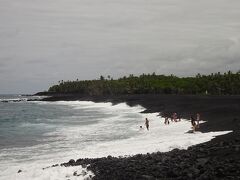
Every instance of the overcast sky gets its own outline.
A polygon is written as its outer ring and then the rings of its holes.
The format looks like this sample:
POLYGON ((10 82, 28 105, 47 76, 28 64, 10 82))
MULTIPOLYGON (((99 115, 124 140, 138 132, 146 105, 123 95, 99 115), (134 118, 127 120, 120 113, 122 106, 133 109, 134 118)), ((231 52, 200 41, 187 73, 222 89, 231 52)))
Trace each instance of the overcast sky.
POLYGON ((187 76, 199 73, 206 74, 214 72, 236 71, 240 69, 240 0, 111 0, 0 0, 0 93, 33 93, 38 91, 47 90, 49 86, 55 84, 58 80, 95 79, 102 75, 110 75, 116 78, 124 75, 156 72, 158 74, 174 74, 180 76, 187 76))

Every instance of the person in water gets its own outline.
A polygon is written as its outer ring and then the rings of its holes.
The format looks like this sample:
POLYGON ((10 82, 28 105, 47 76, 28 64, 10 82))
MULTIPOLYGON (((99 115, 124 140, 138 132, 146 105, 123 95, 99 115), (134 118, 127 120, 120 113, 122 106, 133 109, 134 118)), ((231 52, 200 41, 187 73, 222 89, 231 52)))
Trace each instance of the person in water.
POLYGON ((164 124, 168 125, 169 124, 169 120, 167 116, 166 115, 164 124))
POLYGON ((172 116, 173 121, 176 122, 177 122, 177 113, 173 113, 172 116))
POLYGON ((139 129, 140 131, 144 130, 142 126, 141 125, 139 129))
POLYGON ((196 115, 197 116, 196 121, 197 119, 197 128, 199 128, 200 115, 198 112, 196 115))
POLYGON ((149 121, 146 117, 145 122, 145 124, 148 131, 149 129, 149 121))
POLYGON ((193 132, 195 132, 196 126, 196 121, 193 117, 192 115, 191 118, 190 116, 192 126, 193 132))

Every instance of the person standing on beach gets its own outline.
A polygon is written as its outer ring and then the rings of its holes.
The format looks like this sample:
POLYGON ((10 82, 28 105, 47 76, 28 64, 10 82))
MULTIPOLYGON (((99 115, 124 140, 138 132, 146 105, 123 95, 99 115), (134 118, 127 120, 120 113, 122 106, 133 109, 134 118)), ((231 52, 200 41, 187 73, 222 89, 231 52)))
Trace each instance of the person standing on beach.
POLYGON ((193 117, 192 115, 191 118, 190 116, 192 126, 193 132, 195 132, 196 126, 196 122, 194 121, 196 121, 193 117))
POLYGON ((197 116, 196 121, 197 119, 197 128, 199 128, 200 115, 198 112, 196 115, 197 116))
POLYGON ((149 129, 149 121, 146 117, 145 122, 145 124, 148 131, 149 129))
POLYGON ((177 113, 173 113, 172 118, 174 121, 175 122, 177 122, 177 113))

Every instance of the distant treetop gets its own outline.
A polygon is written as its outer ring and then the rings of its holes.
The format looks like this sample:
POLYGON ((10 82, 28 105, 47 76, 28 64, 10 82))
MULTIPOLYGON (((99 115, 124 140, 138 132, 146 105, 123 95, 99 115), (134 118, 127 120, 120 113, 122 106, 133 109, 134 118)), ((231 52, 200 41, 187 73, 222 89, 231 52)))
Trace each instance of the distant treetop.
POLYGON ((221 95, 225 95, 240 94, 240 72, 234 73, 229 71, 226 73, 213 73, 209 75, 202 75, 198 73, 195 77, 178 77, 171 74, 170 76, 162 75, 156 75, 155 73, 149 74, 143 74, 139 76, 135 76, 131 73, 128 77, 124 76, 118 79, 113 79, 109 74, 106 79, 102 74, 98 80, 86 80, 66 81, 60 80, 57 85, 55 85, 49 88, 48 93, 76 93, 86 95, 108 95, 131 94, 202 94, 221 95))

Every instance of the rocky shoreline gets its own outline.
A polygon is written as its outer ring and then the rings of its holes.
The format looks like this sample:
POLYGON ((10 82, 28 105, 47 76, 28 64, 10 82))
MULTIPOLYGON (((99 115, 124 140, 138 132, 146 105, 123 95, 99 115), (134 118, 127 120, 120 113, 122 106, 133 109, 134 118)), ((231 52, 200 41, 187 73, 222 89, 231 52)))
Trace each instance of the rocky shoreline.
POLYGON ((81 165, 85 167, 89 164, 91 165, 86 168, 96 174, 92 179, 103 180, 141 180, 172 179, 185 180, 196 179, 200 180, 217 179, 234 179, 232 180, 240 179, 240 139, 235 139, 229 142, 221 141, 218 143, 206 143, 188 148, 187 150, 183 150, 175 149, 169 152, 165 153, 158 152, 149 154, 140 154, 130 157, 120 157, 118 158, 109 156, 104 158, 88 159, 79 159, 76 161, 72 160, 67 163, 60 164, 63 166, 76 166, 81 165))
POLYGON ((149 179, 149 180, 158 179, 240 179, 240 96, 201 96, 147 95, 127 95, 111 97, 112 96, 102 97, 83 97, 75 95, 66 96, 57 96, 43 99, 47 101, 68 100, 90 100, 96 102, 109 102, 116 103, 125 102, 131 106, 139 104, 146 108, 146 112, 161 112, 165 115, 169 116, 173 112, 177 112, 183 118, 189 119, 190 115, 199 112, 203 120, 208 121, 200 126, 200 131, 205 132, 227 130, 233 130, 232 133, 218 137, 208 142, 190 147, 186 150, 181 150, 175 149, 166 153, 157 152, 149 154, 140 154, 130 157, 120 157, 118 158, 109 156, 104 158, 71 160, 67 163, 60 164, 63 166, 90 165, 86 168, 91 171, 96 175, 92 179, 102 180, 149 179))

